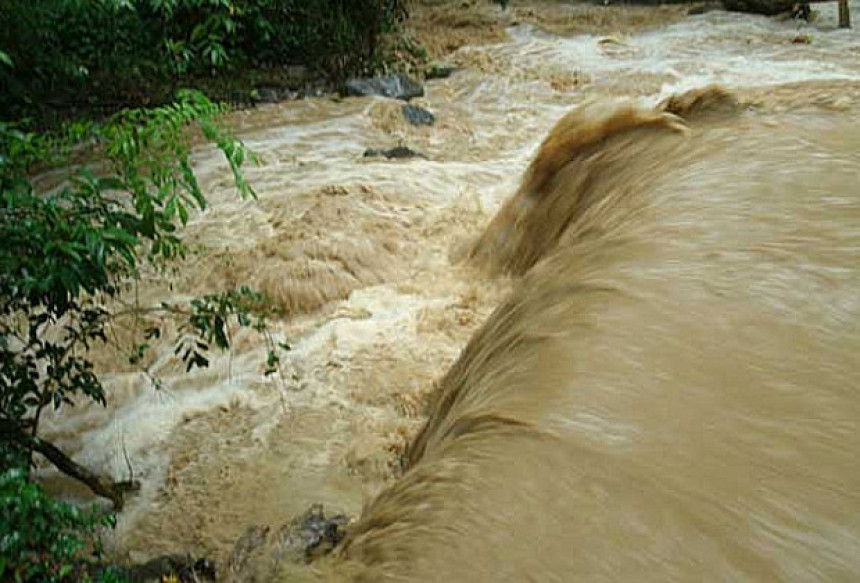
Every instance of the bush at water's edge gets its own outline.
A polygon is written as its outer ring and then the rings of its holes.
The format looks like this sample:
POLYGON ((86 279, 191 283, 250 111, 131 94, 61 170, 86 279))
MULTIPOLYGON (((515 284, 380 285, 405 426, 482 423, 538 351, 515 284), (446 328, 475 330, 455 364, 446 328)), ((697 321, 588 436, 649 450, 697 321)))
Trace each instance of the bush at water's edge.
POLYGON ((10 121, 28 117, 45 124, 62 118, 98 115, 129 107, 161 104, 170 100, 178 87, 194 86, 211 89, 214 98, 229 99, 234 92, 261 86, 299 86, 311 79, 337 84, 349 75, 376 71, 390 61, 396 47, 389 39, 407 15, 403 0, 227 0, 217 3, 206 0, 101 0, 93 2, 70 0, 0 0, 0 109, 0 120, 10 121))

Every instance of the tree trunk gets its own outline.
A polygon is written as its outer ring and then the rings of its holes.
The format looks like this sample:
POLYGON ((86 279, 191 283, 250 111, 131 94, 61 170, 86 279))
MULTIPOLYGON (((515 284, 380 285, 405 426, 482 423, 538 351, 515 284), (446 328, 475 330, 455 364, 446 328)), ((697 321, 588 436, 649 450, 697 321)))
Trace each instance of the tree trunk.
POLYGON ((111 479, 99 476, 73 460, 51 443, 38 437, 34 437, 24 432, 18 424, 10 420, 0 419, 0 439, 16 442, 28 449, 40 453, 58 468, 61 472, 85 484, 94 494, 111 500, 116 511, 122 510, 124 502, 124 497, 126 493, 139 490, 140 484, 136 481, 129 481, 115 482, 111 479))

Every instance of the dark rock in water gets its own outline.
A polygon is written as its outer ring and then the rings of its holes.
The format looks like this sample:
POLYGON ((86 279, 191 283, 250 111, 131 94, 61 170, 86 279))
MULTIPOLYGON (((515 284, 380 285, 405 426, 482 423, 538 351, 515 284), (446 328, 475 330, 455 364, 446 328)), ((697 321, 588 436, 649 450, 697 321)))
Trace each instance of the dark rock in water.
POLYGON ((409 147, 399 146, 388 150, 378 149, 367 149, 364 153, 364 157, 385 157, 389 159, 412 158, 418 157, 426 159, 426 156, 408 148, 409 147))
POLYGON ((435 116, 430 111, 414 105, 407 104, 402 106, 402 112, 407 121, 411 124, 416 126, 425 125, 433 125, 435 122, 435 116))
POLYGON ((349 521, 347 515, 341 514, 326 516, 322 504, 314 504, 304 513, 294 518, 275 533, 270 532, 269 526, 250 526, 236 543, 227 569, 228 575, 227 581, 259 581, 280 580, 277 575, 281 570, 279 566, 285 563, 306 564, 330 552, 345 536, 345 528, 349 521))
POLYGON ((314 504, 303 514, 280 529, 279 536, 282 546, 299 550, 303 553, 305 560, 309 561, 329 553, 345 536, 345 528, 349 520, 347 516, 343 514, 326 517, 322 504, 314 504))
POLYGON ((794 0, 723 0, 723 4, 726 10, 731 11, 758 14, 769 16, 792 12, 796 3, 794 0))
POLYGON ((693 6, 688 10, 687 14, 692 16, 697 15, 703 14, 714 11, 723 9, 723 5, 722 2, 717 1, 715 2, 705 2, 705 3, 693 6))
POLYGON ((439 66, 432 66, 425 71, 425 80, 444 79, 450 77, 454 73, 460 70, 460 67, 446 66, 441 65, 439 66))
POLYGON ((281 100, 277 89, 269 87, 256 88, 252 93, 252 95, 257 102, 266 103, 276 103, 281 100))
POLYGON ((420 97, 424 95, 424 88, 418 83, 403 74, 371 78, 352 78, 346 82, 346 95, 357 96, 380 96, 408 101, 415 97, 420 97))

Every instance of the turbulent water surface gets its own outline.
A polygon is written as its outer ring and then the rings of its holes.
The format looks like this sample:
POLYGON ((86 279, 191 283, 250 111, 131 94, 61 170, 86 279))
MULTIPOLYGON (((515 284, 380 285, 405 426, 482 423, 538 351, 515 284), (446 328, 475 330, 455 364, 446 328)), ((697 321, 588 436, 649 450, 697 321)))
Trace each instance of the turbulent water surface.
MULTIPOLYGON (((277 528, 315 502, 357 517, 370 504, 330 568, 351 562, 403 580, 690 580, 851 580, 860 577, 860 475, 854 459, 860 443, 860 403, 854 393, 860 362, 860 35, 836 28, 836 3, 816 5, 820 17, 811 25, 715 11, 637 34, 555 36, 523 24, 511 28, 509 43, 460 49, 449 58, 464 69, 449 79, 429 82, 422 104, 438 116, 435 127, 409 127, 397 102, 380 99, 312 99, 234 113, 229 122, 261 160, 249 173, 260 201, 236 202, 228 173, 209 150, 198 152, 198 170, 213 204, 188 229, 198 252, 169 280, 152 278, 138 291, 144 304, 246 284, 266 292, 287 316, 275 323, 274 340, 289 342, 279 375, 264 377, 265 344, 252 333, 236 331, 236 349, 205 371, 185 374, 168 344, 148 364, 148 374, 123 367, 115 352, 96 355, 110 391, 108 406, 63 411, 50 430, 77 460, 118 478, 128 477, 128 459, 144 489, 124 510, 114 541, 118 552, 136 561, 179 550, 228 562, 235 541, 251 523, 277 528), (738 107, 666 106, 665 98, 712 84, 719 84, 738 107), (364 149, 407 145, 427 157, 394 161, 362 157, 364 149), (526 171, 544 137, 564 114, 585 103, 546 146, 543 166, 526 171), (413 466, 398 482, 403 462, 413 466)), ((46 470, 45 479, 68 491, 69 485, 46 470)), ((118 341, 128 341, 130 326, 115 331, 118 341)))

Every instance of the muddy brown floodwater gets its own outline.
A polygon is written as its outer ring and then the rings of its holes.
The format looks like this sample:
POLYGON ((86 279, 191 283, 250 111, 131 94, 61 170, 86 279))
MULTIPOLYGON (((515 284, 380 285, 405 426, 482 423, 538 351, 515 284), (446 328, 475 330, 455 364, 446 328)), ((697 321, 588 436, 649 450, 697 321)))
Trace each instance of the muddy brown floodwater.
MULTIPOLYGON (((277 528, 315 503, 359 518, 343 548, 321 566, 326 573, 361 572, 366 580, 490 581, 855 580, 860 577, 860 402, 855 393, 860 364, 860 42, 856 30, 837 30, 835 4, 818 4, 812 25, 720 12, 680 18, 646 31, 636 20, 592 34, 575 25, 578 6, 569 6, 560 31, 522 13, 499 44, 460 47, 447 60, 464 68, 449 79, 429 82, 420 104, 437 115, 436 126, 415 128, 402 119, 399 103, 381 99, 310 99, 233 113, 229 122, 261 160, 248 174, 260 201, 236 202, 227 172, 208 148, 196 152, 197 168, 213 206, 192 220, 187 235, 198 250, 174 276, 147 280, 138 292, 144 305, 245 284, 266 291, 286 315, 274 324, 275 339, 292 345, 277 379, 263 376, 265 348, 256 336, 237 331, 237 348, 204 371, 187 374, 164 345, 146 365, 165 387, 155 391, 149 376, 121 365, 117 353, 96 354, 109 394, 107 408, 80 406, 51 420, 50 434, 79 461, 118 478, 127 477, 127 456, 144 488, 124 509, 112 541, 117 556, 137 561, 180 550, 226 564, 237 538, 253 523, 277 528), (710 107, 664 100, 717 83, 732 107, 710 107), (363 150, 402 144, 427 157, 394 161, 362 158, 363 150), (531 171, 526 170, 551 127, 574 108, 531 171)), ((45 482, 74 496, 70 486, 46 467, 45 482)), ((273 578, 299 576, 282 565, 264 574, 273 578)))

